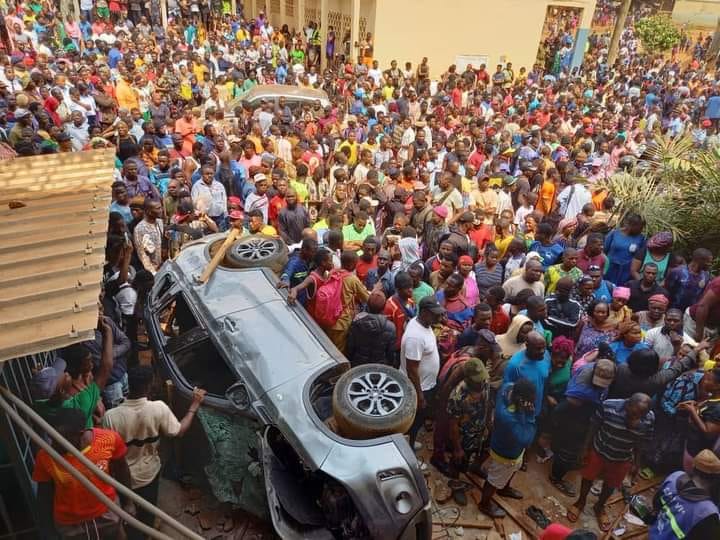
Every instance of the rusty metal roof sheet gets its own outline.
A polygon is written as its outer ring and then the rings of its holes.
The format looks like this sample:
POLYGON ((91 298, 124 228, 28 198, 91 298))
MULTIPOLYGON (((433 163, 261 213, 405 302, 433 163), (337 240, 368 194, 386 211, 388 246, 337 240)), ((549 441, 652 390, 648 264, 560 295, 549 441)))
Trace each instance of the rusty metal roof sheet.
POLYGON ((101 287, 107 226, 115 159, 114 151, 109 148, 89 151, 18 158, 0 162, 0 361, 66 346, 75 342, 93 338, 98 316, 97 303, 101 287))

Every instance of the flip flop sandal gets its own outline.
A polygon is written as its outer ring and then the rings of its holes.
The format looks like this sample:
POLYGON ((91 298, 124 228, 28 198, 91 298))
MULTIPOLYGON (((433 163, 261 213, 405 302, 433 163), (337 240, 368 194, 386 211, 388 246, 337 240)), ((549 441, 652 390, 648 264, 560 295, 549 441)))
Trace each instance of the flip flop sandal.
POLYGON ((612 526, 612 522, 604 509, 599 511, 594 508, 594 512, 596 517, 599 528, 602 532, 608 532, 612 526))
POLYGON ((439 504, 444 504, 449 501, 453 496, 452 491, 447 485, 441 484, 443 485, 438 486, 434 495, 435 501, 439 504))
POLYGON ((576 507, 571 507, 566 510, 566 519, 571 523, 575 523, 578 521, 580 513, 576 507))
POLYGON ((551 522, 541 509, 536 506, 532 505, 526 509, 526 513, 541 529, 545 529, 549 526, 551 522))
POLYGON ((553 486, 566 496, 571 497, 576 497, 577 493, 573 485, 566 481, 562 480, 554 479, 551 477, 549 479, 553 486))

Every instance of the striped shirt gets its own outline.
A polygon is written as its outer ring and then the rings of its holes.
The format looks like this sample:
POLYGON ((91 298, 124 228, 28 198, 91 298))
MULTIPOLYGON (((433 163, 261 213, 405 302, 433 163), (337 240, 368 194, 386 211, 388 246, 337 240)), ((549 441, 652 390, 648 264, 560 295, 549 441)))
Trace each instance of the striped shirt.
POLYGON ((593 440, 593 447, 597 453, 607 460, 615 462, 631 461, 633 457, 633 450, 640 444, 649 442, 652 438, 654 429, 655 418, 652 409, 645 415, 635 427, 630 428, 627 424, 626 399, 612 399, 604 401, 602 407, 597 410, 596 416, 601 424, 593 440))

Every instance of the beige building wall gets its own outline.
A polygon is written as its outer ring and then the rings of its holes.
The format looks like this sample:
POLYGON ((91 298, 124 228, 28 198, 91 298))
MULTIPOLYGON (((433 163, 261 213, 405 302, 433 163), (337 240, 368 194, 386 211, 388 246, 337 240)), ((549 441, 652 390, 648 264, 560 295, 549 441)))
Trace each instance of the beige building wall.
POLYGON ((370 31, 374 38, 374 55, 382 68, 388 67, 391 60, 396 59, 401 67, 408 61, 416 68, 423 56, 428 57, 432 77, 437 79, 451 64, 478 63, 483 60, 492 72, 497 63, 512 62, 515 69, 522 67, 531 68, 534 63, 548 6, 574 7, 582 9, 581 29, 589 29, 595 7, 595 0, 303 0, 246 0, 245 15, 255 16, 260 9, 265 9, 276 28, 284 24, 297 29, 312 21, 320 22, 324 7, 328 26, 333 26, 336 33, 336 53, 341 52, 344 33, 352 28, 353 3, 359 3, 358 40, 370 31))
POLYGON ((384 68, 395 58, 401 67, 409 60, 415 68, 424 55, 428 57, 432 77, 436 78, 453 63, 461 63, 473 58, 486 59, 489 70, 494 71, 495 64, 511 61, 516 70, 521 67, 531 68, 535 60, 548 5, 578 7, 584 9, 580 28, 589 28, 595 5, 595 0, 562 1, 552 2, 545 0, 453 0, 442 2, 434 0, 378 0, 374 27, 375 41, 375 56, 384 68))
POLYGON ((711 28, 716 26, 718 17, 720 17, 720 0, 676 0, 672 15, 673 20, 682 24, 689 24, 692 26, 701 26, 711 28))

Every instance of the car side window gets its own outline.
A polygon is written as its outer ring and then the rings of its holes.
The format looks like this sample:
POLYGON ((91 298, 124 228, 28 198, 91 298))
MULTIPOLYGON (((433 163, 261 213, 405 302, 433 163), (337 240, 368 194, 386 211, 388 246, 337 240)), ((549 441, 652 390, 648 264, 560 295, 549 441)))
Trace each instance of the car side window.
POLYGON ((179 337, 198 326, 197 322, 183 295, 178 294, 162 307, 158 315, 160 324, 163 334, 169 338, 179 337))
POLYGON ((160 327, 167 338, 166 345, 166 350, 171 360, 183 377, 191 387, 199 387, 204 389, 210 394, 223 397, 227 388, 236 382, 236 377, 229 367, 225 359, 215 346, 211 339, 208 331, 199 323, 182 294, 177 294, 159 312, 160 327))

